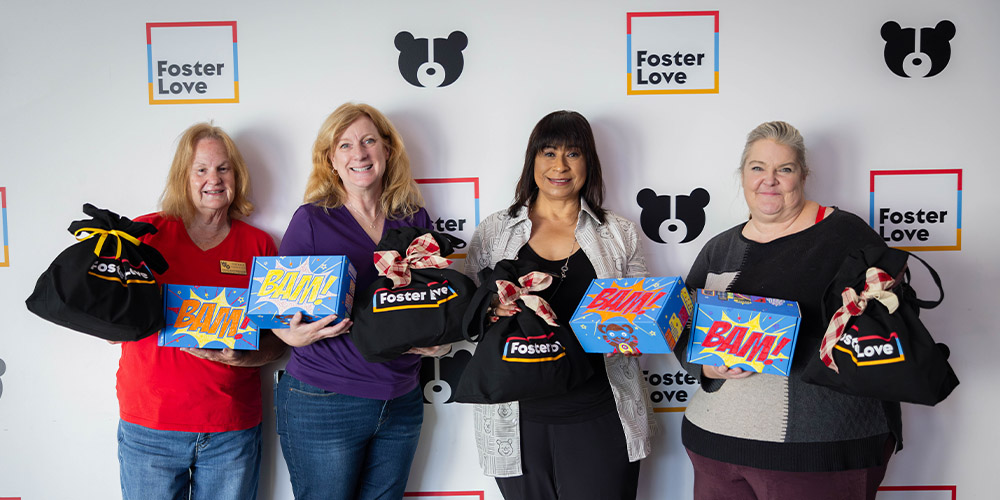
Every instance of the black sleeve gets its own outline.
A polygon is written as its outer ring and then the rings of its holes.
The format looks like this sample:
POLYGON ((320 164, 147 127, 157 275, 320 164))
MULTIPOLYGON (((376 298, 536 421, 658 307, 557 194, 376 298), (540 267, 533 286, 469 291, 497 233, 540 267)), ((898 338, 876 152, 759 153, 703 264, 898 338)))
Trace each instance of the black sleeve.
MULTIPOLYGON (((678 361, 687 373, 699 379, 703 390, 707 392, 713 392, 719 389, 724 381, 703 377, 700 364, 689 363, 686 359, 691 326, 694 320, 693 313, 673 350, 678 361)), ((693 298, 695 289, 704 287, 710 264, 711 248, 718 238, 714 238, 704 246, 695 260, 685 280, 685 284, 693 298)))

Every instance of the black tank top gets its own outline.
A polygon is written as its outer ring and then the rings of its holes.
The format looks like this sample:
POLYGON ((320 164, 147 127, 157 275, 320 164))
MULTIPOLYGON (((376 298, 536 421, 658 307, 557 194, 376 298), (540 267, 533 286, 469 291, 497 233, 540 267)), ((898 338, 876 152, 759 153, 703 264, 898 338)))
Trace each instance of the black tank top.
MULTIPOLYGON (((520 401, 521 419, 545 423, 569 423, 589 420, 616 410, 613 395, 608 378, 603 354, 586 354, 595 374, 591 378, 571 391, 561 395, 524 400, 520 401)), ((539 270, 553 275, 553 280, 549 288, 536 293, 550 304, 560 325, 566 325, 586 292, 591 282, 596 276, 596 272, 582 249, 576 251, 568 260, 550 261, 541 257, 526 243, 519 251, 518 258, 536 263, 539 270), (565 263, 567 267, 566 278, 561 278, 561 269, 565 263)), ((575 335, 571 340, 580 348, 575 335)))

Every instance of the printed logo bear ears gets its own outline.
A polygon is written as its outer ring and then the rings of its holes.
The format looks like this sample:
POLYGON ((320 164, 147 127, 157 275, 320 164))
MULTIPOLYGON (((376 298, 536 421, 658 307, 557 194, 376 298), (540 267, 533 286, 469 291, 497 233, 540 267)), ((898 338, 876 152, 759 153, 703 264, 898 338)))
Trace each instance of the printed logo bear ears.
POLYGON ((889 69, 896 75, 906 78, 935 76, 945 69, 950 59, 951 51, 950 42, 956 34, 956 27, 950 20, 943 20, 934 27, 912 28, 904 28, 894 21, 888 21, 881 26, 881 37, 885 40, 884 59, 889 69))
POLYGON ((704 208, 708 205, 710 198, 709 192, 703 188, 696 188, 688 195, 658 195, 652 189, 644 188, 637 195, 636 201, 642 209, 640 216, 640 224, 641 228, 648 238, 657 243, 684 243, 692 241, 699 236, 705 227, 706 219, 704 208))
POLYGON ((424 38, 415 38, 408 30, 397 33, 393 43, 400 52, 398 66, 401 74, 408 83, 418 87, 443 87, 455 82, 461 74, 464 67, 464 58, 462 51, 468 46, 468 37, 462 31, 454 31, 446 38, 435 38, 431 40, 424 38))

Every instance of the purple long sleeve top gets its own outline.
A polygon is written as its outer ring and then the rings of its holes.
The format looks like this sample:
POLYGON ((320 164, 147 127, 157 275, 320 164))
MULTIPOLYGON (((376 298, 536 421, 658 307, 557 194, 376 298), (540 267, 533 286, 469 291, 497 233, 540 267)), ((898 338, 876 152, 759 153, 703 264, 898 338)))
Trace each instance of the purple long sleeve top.
MULTIPOLYGON (((349 334, 319 341, 307 346, 293 348, 286 370, 294 377, 309 384, 332 392, 371 399, 388 400, 408 393, 419 384, 420 356, 408 354, 386 363, 370 363, 365 360, 354 345, 349 334)), ((279 255, 346 255, 356 269, 356 290, 366 290, 379 275, 372 261, 376 245, 344 206, 330 210, 309 203, 299 207, 291 219, 280 246, 279 255)), ((386 220, 382 231, 405 226, 431 228, 431 221, 426 211, 422 208, 409 219, 386 220)))

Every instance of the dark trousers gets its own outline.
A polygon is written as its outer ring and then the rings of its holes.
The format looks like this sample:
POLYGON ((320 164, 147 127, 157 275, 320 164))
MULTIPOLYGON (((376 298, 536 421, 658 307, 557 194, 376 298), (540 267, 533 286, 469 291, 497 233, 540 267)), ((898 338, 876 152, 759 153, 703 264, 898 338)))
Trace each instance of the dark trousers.
POLYGON ((768 470, 731 464, 704 457, 687 450, 694 467, 694 500, 874 500, 879 486, 885 475, 888 462, 894 448, 895 440, 890 438, 886 444, 883 465, 868 468, 829 472, 792 472, 768 470))
POLYGON ((613 411, 601 417, 581 423, 551 424, 526 421, 521 422, 522 467, 523 475, 509 478, 496 478, 498 486, 506 500, 546 500, 550 499, 581 500, 635 500, 639 473, 639 462, 629 462, 624 432, 618 413, 613 411))

